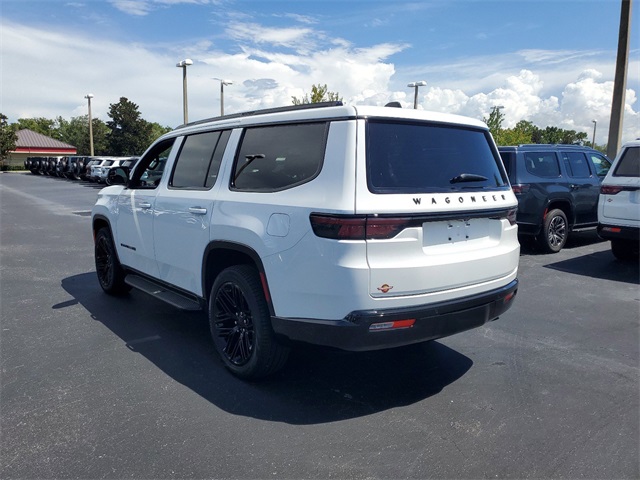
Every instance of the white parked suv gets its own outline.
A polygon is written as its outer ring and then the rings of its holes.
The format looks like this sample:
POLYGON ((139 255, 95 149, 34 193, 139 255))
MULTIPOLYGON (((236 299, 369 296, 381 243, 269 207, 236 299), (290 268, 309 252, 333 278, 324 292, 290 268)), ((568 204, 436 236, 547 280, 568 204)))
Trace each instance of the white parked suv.
POLYGON ((111 170, 109 186, 101 191, 92 212, 96 269, 100 284, 106 293, 119 294, 135 287, 184 310, 207 309, 213 341, 226 367, 241 378, 260 378, 282 368, 292 345, 308 343, 354 351, 381 349, 428 341, 480 326, 509 310, 516 293, 519 252, 516 219, 517 203, 492 137, 483 122, 459 116, 388 107, 347 106, 336 102, 288 107, 231 115, 184 125, 156 140, 132 170, 120 167, 111 170))
POLYGON ((612 252, 619 260, 639 260, 640 240, 640 140, 636 140, 623 145, 601 185, 598 208, 598 234, 603 238, 611 241, 612 252))

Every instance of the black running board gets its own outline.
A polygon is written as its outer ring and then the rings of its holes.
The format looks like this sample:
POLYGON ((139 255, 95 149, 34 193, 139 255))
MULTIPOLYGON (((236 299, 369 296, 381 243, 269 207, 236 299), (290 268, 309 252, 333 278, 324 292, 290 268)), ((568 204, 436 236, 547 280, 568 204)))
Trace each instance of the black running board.
POLYGON ((196 300, 152 281, 141 276, 133 274, 130 274, 125 277, 125 283, 154 297, 184 311, 197 311, 202 310, 200 303, 196 300))

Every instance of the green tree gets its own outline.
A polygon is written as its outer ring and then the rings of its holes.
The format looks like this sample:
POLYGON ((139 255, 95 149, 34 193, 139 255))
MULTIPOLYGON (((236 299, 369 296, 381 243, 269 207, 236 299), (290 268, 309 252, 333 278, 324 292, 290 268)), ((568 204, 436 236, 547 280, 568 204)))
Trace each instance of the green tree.
POLYGON ((118 103, 110 104, 108 116, 112 119, 106 123, 109 130, 107 139, 110 154, 118 156, 124 156, 141 155, 147 147, 152 134, 153 128, 151 124, 142 118, 138 109, 138 105, 130 101, 125 97, 121 97, 118 103))
POLYGON ((528 121, 522 120, 517 123, 515 127, 511 129, 501 129, 499 137, 499 143, 497 139, 496 141, 500 145, 516 145, 532 143, 532 136, 537 127, 528 121))
POLYGON ((483 120, 487 125, 495 141, 499 145, 503 145, 500 137, 502 130, 502 124, 504 120, 505 115, 501 113, 501 107, 494 106, 491 111, 489 118, 483 118, 483 120))
POLYGON ((292 95, 292 104, 297 105, 315 103, 325 102, 330 101, 343 101, 342 97, 340 97, 339 93, 335 92, 328 91, 328 87, 326 84, 322 85, 318 84, 319 85, 312 85, 311 97, 309 97, 307 93, 303 98, 300 99, 292 95))
POLYGON ((28 129, 35 132, 49 137, 58 139, 57 136, 57 125, 55 120, 49 119, 42 117, 36 118, 22 118, 17 121, 16 125, 18 130, 23 129, 28 129))
MULTIPOLYGON (((57 120, 60 140, 76 147, 78 155, 90 155, 90 145, 88 121, 88 115, 74 117, 69 121, 64 120, 60 116, 57 120)), ((108 155, 107 138, 108 128, 102 120, 93 117, 92 121, 94 146, 94 153, 97 155, 108 155)))
POLYGON ((154 123, 151 123, 151 134, 149 140, 148 139, 148 144, 150 144, 158 138, 166 133, 170 132, 173 128, 166 126, 162 126, 156 122, 152 122, 154 123))
POLYGON ((8 157, 9 152, 15 150, 17 139, 16 129, 15 125, 9 125, 8 118, 4 114, 0 113, 0 163, 4 164, 5 159, 8 157))

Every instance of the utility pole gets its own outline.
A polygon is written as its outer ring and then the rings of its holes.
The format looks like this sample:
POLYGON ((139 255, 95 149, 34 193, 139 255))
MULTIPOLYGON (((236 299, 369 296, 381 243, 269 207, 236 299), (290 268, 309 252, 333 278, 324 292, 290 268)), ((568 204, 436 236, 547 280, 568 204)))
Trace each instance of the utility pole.
POLYGON ((607 150, 607 155, 612 159, 616 156, 621 142, 623 115, 625 99, 626 81, 628 66, 631 10, 631 6, 632 0, 621 0, 621 11, 619 33, 618 46, 614 84, 607 150))

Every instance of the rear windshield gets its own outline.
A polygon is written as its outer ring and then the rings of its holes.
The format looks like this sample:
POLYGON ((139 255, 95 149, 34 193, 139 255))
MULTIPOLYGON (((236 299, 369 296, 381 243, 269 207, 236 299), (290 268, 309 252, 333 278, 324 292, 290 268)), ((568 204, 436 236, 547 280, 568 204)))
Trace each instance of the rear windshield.
POLYGON ((640 147, 634 146, 626 149, 619 161, 613 174, 614 177, 640 177, 640 147))
POLYGON ((499 157, 491 148, 488 135, 484 130, 429 123, 412 123, 369 120, 367 128, 367 170, 369 190, 373 193, 418 193, 443 192, 509 188, 499 157))

